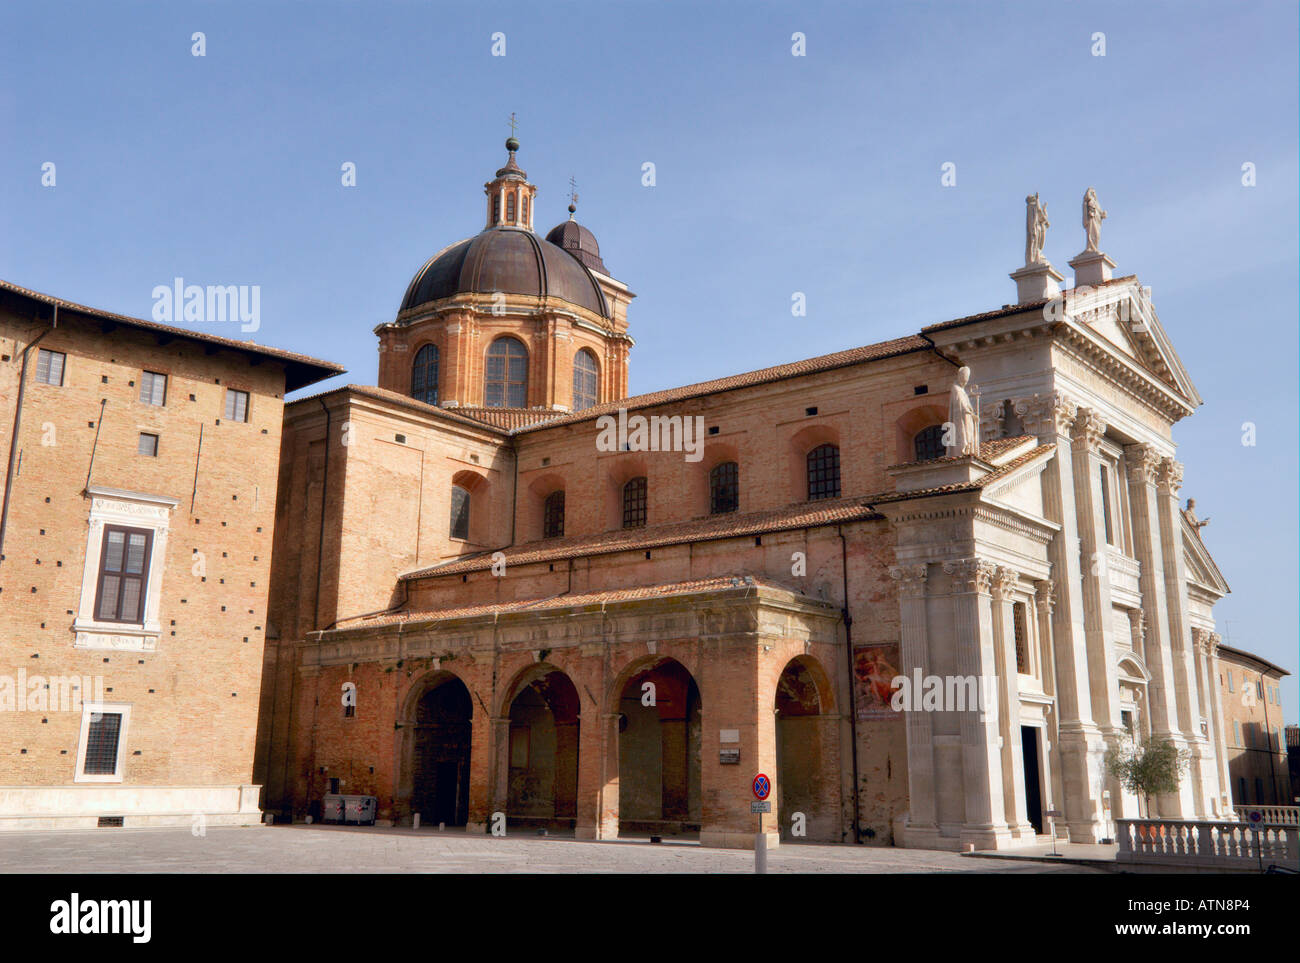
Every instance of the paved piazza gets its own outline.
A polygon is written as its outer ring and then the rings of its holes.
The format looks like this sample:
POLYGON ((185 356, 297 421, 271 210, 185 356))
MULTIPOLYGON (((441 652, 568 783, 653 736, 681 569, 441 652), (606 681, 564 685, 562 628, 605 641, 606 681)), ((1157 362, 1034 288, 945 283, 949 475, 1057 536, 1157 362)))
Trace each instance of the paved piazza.
MULTIPOLYGON (((703 848, 689 843, 653 845, 644 841, 588 842, 516 834, 502 838, 447 832, 375 828, 286 826, 209 829, 204 837, 195 836, 187 829, 99 830, 0 834, 0 873, 125 873, 148 872, 203 873, 269 872, 276 873, 356 872, 367 873, 752 873, 752 852, 703 848)), ((1099 872, 1082 866, 967 857, 951 853, 890 848, 787 844, 769 853, 769 873, 1078 873, 1099 872)))

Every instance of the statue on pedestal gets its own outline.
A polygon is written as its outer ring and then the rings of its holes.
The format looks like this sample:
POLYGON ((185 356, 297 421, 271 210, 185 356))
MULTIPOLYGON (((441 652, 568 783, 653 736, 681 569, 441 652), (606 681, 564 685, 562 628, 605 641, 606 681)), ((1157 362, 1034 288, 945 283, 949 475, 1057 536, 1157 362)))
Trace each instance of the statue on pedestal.
POLYGON ((965 387, 969 380, 971 372, 969 368, 963 366, 958 370, 956 380, 950 391, 948 424, 945 425, 945 434, 946 456, 974 455, 978 455, 978 432, 975 412, 969 395, 965 387))
POLYGON ((1043 257, 1042 252, 1045 245, 1046 229, 1051 226, 1047 216, 1046 206, 1040 200, 1037 192, 1026 198, 1027 208, 1026 233, 1026 265, 1047 263, 1043 257))
POLYGON ((1099 240, 1101 221, 1107 217, 1107 212, 1101 209, 1094 188, 1089 187, 1084 196, 1082 208, 1083 225, 1086 232, 1086 245, 1085 252, 1099 252, 1099 240))

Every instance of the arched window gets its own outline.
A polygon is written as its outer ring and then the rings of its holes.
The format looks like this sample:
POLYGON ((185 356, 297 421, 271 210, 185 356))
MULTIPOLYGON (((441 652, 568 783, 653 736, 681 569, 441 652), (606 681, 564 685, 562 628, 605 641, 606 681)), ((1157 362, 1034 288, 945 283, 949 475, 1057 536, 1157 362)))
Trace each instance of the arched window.
POLYGON ((521 198, 521 212, 522 210, 521 223, 523 226, 527 226, 529 221, 529 200, 526 194, 521 198))
POLYGON ((943 443, 943 425, 934 425, 924 429, 917 434, 914 439, 915 456, 917 461, 933 460, 945 456, 946 447, 943 443))
POLYGON ((411 396, 416 399, 434 405, 438 404, 438 372, 439 352, 435 345, 429 344, 422 347, 416 354, 412 369, 411 396))
POLYGON ((840 463, 838 446, 831 444, 823 444, 810 451, 807 456, 808 500, 840 497, 840 463))
POLYGON ((493 342, 487 352, 485 376, 485 405, 489 407, 501 407, 520 408, 526 407, 528 371, 528 357, 524 344, 515 338, 503 337, 493 342))
POLYGON ((646 523, 647 511, 647 479, 643 476, 629 480, 623 487, 623 528, 643 527, 646 523))
POLYGON ((544 515, 543 536, 547 538, 564 536, 565 496, 564 490, 559 490, 552 493, 546 497, 544 504, 544 515))
POLYGON ((739 503, 738 480, 738 464, 734 462, 725 462, 714 467, 710 472, 709 478, 710 486, 710 514, 718 514, 737 511, 739 503))
POLYGON ((493 196, 492 201, 492 222, 494 225, 500 223, 500 215, 501 199, 499 194, 493 196))
POLYGON ((516 206, 515 201, 516 193, 512 191, 507 194, 506 211, 506 219, 507 223, 514 223, 516 206))
POLYGON ((468 491, 458 486, 453 486, 451 493, 450 538, 468 540, 469 536, 470 506, 470 495, 468 491))
POLYGON ((573 369, 573 407, 575 411, 590 407, 597 403, 597 362, 592 352, 584 348, 575 354, 573 369))

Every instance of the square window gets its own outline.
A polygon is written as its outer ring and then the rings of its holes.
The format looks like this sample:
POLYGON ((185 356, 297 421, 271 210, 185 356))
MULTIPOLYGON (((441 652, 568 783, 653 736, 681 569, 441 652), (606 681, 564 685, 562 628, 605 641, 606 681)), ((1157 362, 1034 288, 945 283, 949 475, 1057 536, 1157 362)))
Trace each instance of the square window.
POLYGON ((144 371, 142 376, 139 399, 141 403, 159 406, 165 405, 167 380, 167 375, 155 372, 144 371))
POLYGON ((225 418, 232 421, 243 422, 248 422, 249 392, 228 388, 226 393, 225 412, 225 418))
POLYGON ((41 348, 38 352, 36 375, 36 380, 41 383, 57 386, 62 386, 66 354, 41 348))
POLYGON ((159 436, 155 434, 140 432, 138 442, 138 454, 153 457, 157 457, 159 436))

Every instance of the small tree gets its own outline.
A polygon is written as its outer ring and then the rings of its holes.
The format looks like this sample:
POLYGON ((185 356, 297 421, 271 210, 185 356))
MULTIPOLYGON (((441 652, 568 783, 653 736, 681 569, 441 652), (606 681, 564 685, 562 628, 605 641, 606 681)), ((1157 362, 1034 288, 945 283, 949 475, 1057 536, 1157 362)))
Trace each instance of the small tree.
POLYGON ((1176 792, 1183 772, 1189 764, 1192 753, 1188 750, 1179 750, 1168 740, 1112 748, 1106 753, 1105 761, 1108 773, 1119 780, 1126 790, 1142 796, 1146 815, 1150 817, 1150 800, 1152 796, 1176 792))

